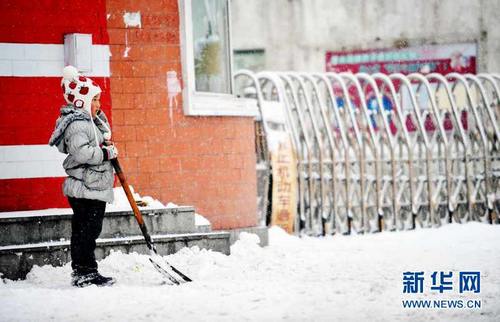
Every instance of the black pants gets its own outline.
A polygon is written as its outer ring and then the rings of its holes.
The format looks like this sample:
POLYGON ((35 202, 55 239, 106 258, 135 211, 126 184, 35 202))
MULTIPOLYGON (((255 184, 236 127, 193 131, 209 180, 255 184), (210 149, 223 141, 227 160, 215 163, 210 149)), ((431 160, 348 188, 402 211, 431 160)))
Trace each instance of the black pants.
POLYGON ((72 267, 76 273, 83 274, 97 272, 97 264, 94 253, 96 246, 96 240, 101 233, 106 204, 104 201, 68 197, 68 200, 73 210, 72 223, 71 249, 72 267))

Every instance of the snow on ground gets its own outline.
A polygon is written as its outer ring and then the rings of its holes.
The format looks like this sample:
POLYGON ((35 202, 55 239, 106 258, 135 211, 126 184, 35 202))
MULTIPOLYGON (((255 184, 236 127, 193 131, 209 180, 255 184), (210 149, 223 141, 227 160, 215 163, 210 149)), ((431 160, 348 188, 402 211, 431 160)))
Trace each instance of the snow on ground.
POLYGON ((476 223, 462 225, 450 225, 434 229, 352 236, 337 236, 321 238, 299 238, 288 235, 278 228, 270 229, 270 246, 263 248, 257 246, 258 236, 242 233, 238 242, 232 246, 230 256, 197 248, 187 248, 164 258, 193 278, 194 282, 178 286, 161 285, 161 276, 152 268, 145 255, 114 253, 100 262, 100 272, 116 277, 118 281, 114 287, 75 289, 69 285, 70 265, 56 268, 48 266, 34 268, 25 281, 3 281, 0 285, 0 321, 290 321, 406 321, 410 320, 471 321, 500 321, 500 227, 476 223), (442 294, 428 290, 431 281, 427 279, 433 271, 481 271, 481 292, 477 294, 459 294, 457 290, 442 294), (482 299, 482 309, 402 309, 401 299, 482 299), (425 271, 424 294, 403 294, 402 273, 406 271, 425 271))

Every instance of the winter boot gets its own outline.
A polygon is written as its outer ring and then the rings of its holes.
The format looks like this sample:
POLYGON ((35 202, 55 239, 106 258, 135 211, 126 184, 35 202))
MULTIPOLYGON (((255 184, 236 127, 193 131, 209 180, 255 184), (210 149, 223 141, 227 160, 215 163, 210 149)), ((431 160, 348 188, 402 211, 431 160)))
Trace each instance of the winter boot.
POLYGON ((115 279, 110 277, 105 277, 98 273, 99 272, 95 272, 84 274, 80 274, 76 272, 72 272, 72 285, 76 287, 84 287, 92 285, 101 286, 110 286, 115 283, 115 279))

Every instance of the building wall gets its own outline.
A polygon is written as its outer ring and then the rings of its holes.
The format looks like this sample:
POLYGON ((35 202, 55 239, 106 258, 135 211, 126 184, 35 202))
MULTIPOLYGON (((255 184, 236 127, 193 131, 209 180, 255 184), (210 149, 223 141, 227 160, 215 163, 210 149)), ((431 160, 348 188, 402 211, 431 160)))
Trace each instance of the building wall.
POLYGON ((245 49, 264 48, 266 52, 266 68, 272 70, 325 71, 325 51, 388 48, 405 42, 410 45, 435 44, 476 41, 478 45, 478 71, 496 72, 500 71, 500 20, 497 13, 500 12, 500 2, 496 0, 431 0, 427 1, 411 0, 400 1, 396 0, 276 0, 272 1, 260 0, 249 1, 241 0, 232 0, 232 20, 233 42, 235 49, 245 49))
MULTIPOLYGON (((69 207, 61 192, 61 186, 64 178, 44 176, 43 171, 53 172, 50 168, 56 165, 60 167, 61 161, 51 160, 53 155, 49 153, 48 141, 61 107, 64 103, 60 86, 61 76, 54 77, 57 73, 62 74, 64 34, 77 32, 92 34, 94 46, 106 45, 108 41, 105 16, 105 0, 95 1, 91 11, 84 1, 65 2, 45 0, 36 1, 24 0, 2 0, 0 6, 0 211, 38 209, 57 207, 69 207)), ((92 77, 105 90, 101 99, 106 113, 111 114, 110 106, 109 83, 109 77, 92 77)))
MULTIPOLYGON (((181 205, 192 205, 211 221, 213 228, 219 229, 256 226, 256 181, 253 119, 246 117, 186 117, 183 112, 181 95, 177 96, 178 106, 169 107, 165 73, 176 70, 178 78, 182 79, 181 71, 179 19, 177 0, 137 1, 117 0, 97 1, 98 8, 82 10, 96 19, 77 19, 81 25, 68 18, 64 25, 68 27, 54 30, 51 24, 63 15, 70 18, 76 15, 58 8, 59 1, 20 1, 8 0, 1 2, 2 12, 0 21, 12 20, 12 27, 1 29, 0 42, 24 42, 24 34, 34 30, 45 30, 38 32, 54 42, 62 43, 64 32, 90 32, 86 25, 98 26, 99 33, 107 43, 109 37, 111 75, 108 86, 103 87, 110 95, 110 100, 103 103, 109 105, 113 128, 113 137, 119 150, 121 163, 129 182, 139 194, 151 196, 165 203, 172 202, 181 205), (124 13, 141 12, 141 27, 135 27, 125 24, 124 13), (51 13, 45 24, 35 26, 32 17, 41 15, 40 11, 51 13), (23 33, 11 35, 20 26, 23 33), (21 22, 16 22, 21 15, 21 22)), ((21 183, 18 190, 10 188, 11 181, 0 180, 4 191, 0 206, 0 210, 20 210, 67 206, 59 191, 62 178, 43 178, 54 181, 51 187, 40 192, 33 188, 35 199, 46 199, 37 203, 23 204, 24 197, 17 198, 19 203, 7 203, 8 199, 14 197, 15 191, 31 189, 34 179, 21 183), (46 195, 55 196, 55 200, 47 200, 46 195)), ((37 144, 46 144, 58 112, 58 107, 63 103, 59 85, 60 77, 45 77, 37 81, 47 84, 44 90, 52 99, 43 103, 44 109, 51 111, 36 138, 37 144)), ((2 108, 1 116, 15 118, 21 116, 18 107, 31 103, 20 96, 6 113, 2 108)), ((0 85, 3 101, 10 101, 15 93, 24 92, 16 85, 5 86, 0 85)), ((86 0, 71 1, 71 8, 89 6, 86 0)), ((0 144, 32 144, 24 139, 13 142, 4 140, 0 144)), ((22 132, 22 126, 18 124, 13 127, 22 132)), ((12 83, 0 76, 0 82, 12 83)))
POLYGON ((131 184, 142 194, 154 196, 164 202, 195 206, 198 212, 207 217, 216 229, 254 226, 256 222, 256 182, 253 119, 244 117, 185 117, 182 108, 182 96, 178 95, 179 105, 170 109, 167 98, 166 73, 174 70, 182 80, 181 69, 178 5, 176 0, 160 1, 136 1, 117 0, 107 1, 108 27, 111 51, 111 95, 113 106, 114 138, 122 154, 123 166, 131 184), (140 12, 142 28, 126 27, 123 18, 124 12, 140 12))

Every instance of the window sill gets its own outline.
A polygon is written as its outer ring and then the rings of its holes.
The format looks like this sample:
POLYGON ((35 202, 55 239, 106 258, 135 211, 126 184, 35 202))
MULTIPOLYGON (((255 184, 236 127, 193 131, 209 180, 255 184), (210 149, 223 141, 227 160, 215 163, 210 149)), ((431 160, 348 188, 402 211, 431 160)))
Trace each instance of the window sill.
POLYGON ((188 116, 232 116, 257 117, 259 114, 257 103, 254 99, 239 98, 232 95, 204 93, 198 93, 188 96, 188 94, 184 92, 184 113, 188 116))

